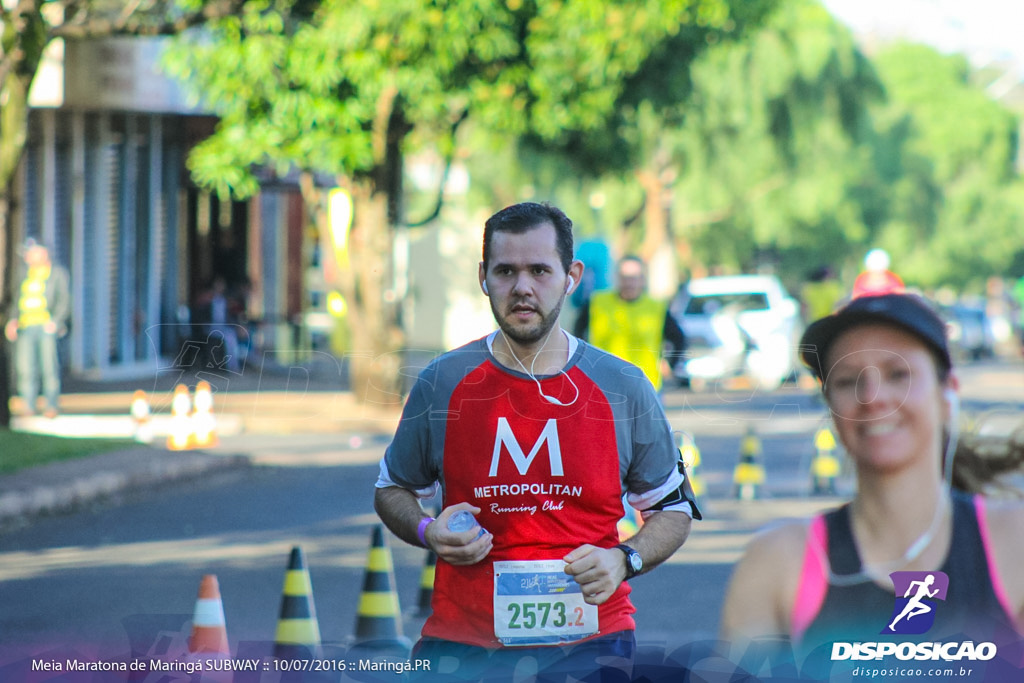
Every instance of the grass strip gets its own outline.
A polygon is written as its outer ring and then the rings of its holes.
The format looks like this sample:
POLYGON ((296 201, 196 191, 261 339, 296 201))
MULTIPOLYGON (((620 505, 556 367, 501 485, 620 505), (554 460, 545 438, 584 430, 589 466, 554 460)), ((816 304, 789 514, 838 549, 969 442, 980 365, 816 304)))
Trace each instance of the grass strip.
POLYGON ((112 439, 65 437, 4 430, 0 430, 0 474, 9 474, 26 468, 118 450, 139 445, 136 441, 129 439, 112 439))

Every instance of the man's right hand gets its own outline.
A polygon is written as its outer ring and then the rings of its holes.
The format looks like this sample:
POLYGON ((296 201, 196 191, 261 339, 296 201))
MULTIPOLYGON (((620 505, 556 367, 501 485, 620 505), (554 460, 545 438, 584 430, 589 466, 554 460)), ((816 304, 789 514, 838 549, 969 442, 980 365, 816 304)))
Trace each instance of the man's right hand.
POLYGON ((443 510, 439 516, 425 528, 424 535, 428 545, 440 558, 453 565, 472 565, 484 559, 490 552, 493 546, 493 536, 489 531, 479 536, 480 526, 461 532, 450 532, 447 527, 448 519, 456 512, 464 509, 476 515, 482 510, 467 503, 458 503, 443 510))
POLYGON ((16 341, 18 334, 18 322, 15 318, 11 320, 9 320, 5 326, 5 336, 8 340, 12 342, 16 341))

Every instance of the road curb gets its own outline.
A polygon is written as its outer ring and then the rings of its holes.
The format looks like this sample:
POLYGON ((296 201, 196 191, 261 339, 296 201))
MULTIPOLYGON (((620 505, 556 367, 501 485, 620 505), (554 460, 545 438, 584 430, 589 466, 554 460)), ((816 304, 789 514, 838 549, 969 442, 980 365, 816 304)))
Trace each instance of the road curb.
POLYGON ((176 452, 139 446, 102 454, 29 468, 0 478, 0 524, 5 526, 20 519, 68 511, 97 500, 140 488, 193 478, 216 471, 249 466, 250 458, 240 455, 214 455, 200 451, 176 452))

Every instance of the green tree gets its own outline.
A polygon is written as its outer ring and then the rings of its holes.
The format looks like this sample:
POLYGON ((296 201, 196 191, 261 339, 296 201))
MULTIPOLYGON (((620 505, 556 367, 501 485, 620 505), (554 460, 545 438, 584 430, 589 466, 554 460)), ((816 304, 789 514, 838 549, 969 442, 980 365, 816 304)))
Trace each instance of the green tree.
POLYGON ((672 154, 674 134, 694 112, 692 68, 702 55, 722 44, 742 43, 780 7, 784 7, 790 0, 750 0, 730 6, 727 20, 717 24, 695 23, 684 27, 651 50, 643 66, 628 78, 610 114, 601 125, 591 129, 564 129, 552 140, 529 134, 523 137, 519 156, 533 172, 543 168, 543 175, 559 180, 568 203, 575 197, 582 216, 595 209, 594 222, 614 227, 610 236, 620 252, 635 252, 650 261, 670 245, 671 208, 675 185, 682 169, 681 159, 672 154), (566 178, 575 178, 577 182, 565 183, 566 178))
MULTIPOLYGON (((237 12, 245 0, 142 0, 126 4, 119 0, 18 0, 0 2, 0 284, 0 311, 6 312, 12 294, 11 281, 15 252, 10 225, 12 180, 22 160, 28 133, 28 96, 47 46, 54 40, 83 40, 128 35, 149 36, 174 34, 214 18, 237 12)), ((0 426, 9 427, 7 364, 4 345, 0 343, 0 426)))
MULTIPOLYGON (((879 244, 892 252, 895 267, 909 281, 928 288, 946 284, 960 288, 972 286, 980 290, 986 277, 1008 271, 1016 254, 1021 253, 1020 226, 1024 220, 1024 185, 1016 170, 1018 118, 972 81, 972 69, 963 55, 944 55, 927 46, 901 43, 888 46, 874 57, 889 97, 881 115, 900 121, 905 130, 904 153, 926 167, 938 189, 939 199, 927 231, 912 229, 906 221, 893 221, 878 233, 879 244)), ((911 216, 922 207, 911 207, 911 216)), ((913 201, 905 192, 904 200, 913 201)))
MULTIPOLYGON (((652 54, 648 62, 662 67, 644 69, 632 79, 602 134, 569 132, 556 150, 573 162, 571 175, 565 168, 554 177, 593 177, 599 195, 609 199, 599 213, 621 251, 634 250, 651 259, 665 240, 674 240, 679 263, 699 273, 714 267, 748 271, 768 256, 795 280, 819 262, 840 266, 850 259, 850 245, 866 244, 887 215, 889 177, 903 173, 898 164, 887 169, 870 104, 884 99, 883 87, 867 57, 858 50, 849 31, 837 23, 816 0, 787 0, 769 4, 746 3, 728 31, 705 27, 687 27, 694 40, 677 44, 679 34, 652 54), (703 44, 706 49, 686 51, 686 44, 703 44)), ((591 195, 573 183, 568 193, 591 195)), ((529 146, 532 153, 546 145, 540 143, 529 146)))
POLYGON ((299 169, 304 197, 322 236, 330 234, 316 174, 329 174, 351 195, 353 208, 346 267, 337 269, 334 284, 347 300, 352 338, 351 375, 353 391, 363 401, 386 403, 399 402, 400 358, 404 339, 391 289, 395 232, 408 225, 402 174, 404 155, 418 145, 433 144, 450 154, 460 122, 471 119, 477 127, 514 138, 527 135, 554 143, 567 131, 599 130, 613 114, 630 79, 641 70, 658 47, 692 26, 726 28, 735 0, 561 0, 553 3, 528 0, 376 0, 327 0, 308 20, 294 21, 282 12, 251 12, 216 23, 213 32, 197 35, 170 56, 169 67, 220 113, 221 121, 215 134, 196 148, 188 163, 197 182, 242 197, 257 191, 254 168, 299 169))
POLYGON ((673 154, 682 162, 673 231, 693 249, 692 265, 698 273, 714 266, 737 270, 752 270, 765 258, 795 280, 818 264, 842 265, 852 245, 864 243, 879 218, 869 208, 881 204, 879 170, 874 152, 877 135, 869 106, 883 97, 882 86, 870 62, 855 45, 851 35, 814 0, 794 0, 787 3, 748 40, 707 51, 694 66, 693 108, 676 138, 673 154))

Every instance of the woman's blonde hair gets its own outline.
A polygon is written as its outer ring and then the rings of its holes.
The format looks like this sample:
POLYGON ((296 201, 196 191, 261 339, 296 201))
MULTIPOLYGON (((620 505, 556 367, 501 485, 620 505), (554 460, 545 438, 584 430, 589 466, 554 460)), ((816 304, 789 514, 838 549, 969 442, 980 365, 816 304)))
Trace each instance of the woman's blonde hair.
POLYGON ((960 437, 955 451, 952 470, 952 485, 956 488, 972 493, 1009 494, 1024 495, 1024 491, 1006 481, 1005 475, 1015 472, 1024 471, 1024 424, 1020 424, 1008 437, 1004 435, 998 436, 982 435, 977 428, 967 431, 960 437))

